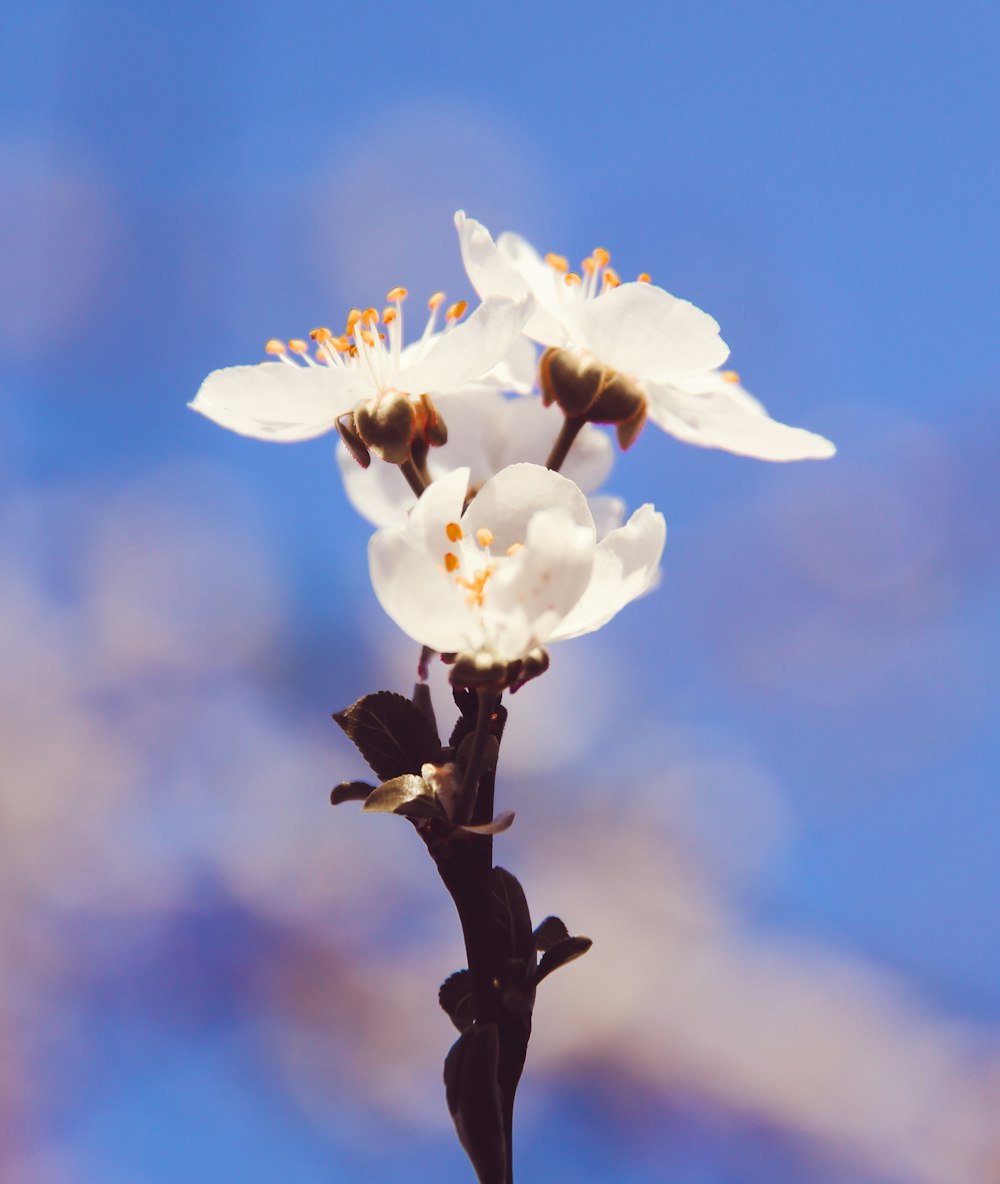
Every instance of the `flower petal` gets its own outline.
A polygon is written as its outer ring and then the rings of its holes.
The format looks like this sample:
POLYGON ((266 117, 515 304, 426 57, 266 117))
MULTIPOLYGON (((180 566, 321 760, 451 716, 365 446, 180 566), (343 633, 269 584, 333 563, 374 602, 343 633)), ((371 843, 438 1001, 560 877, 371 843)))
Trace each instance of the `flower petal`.
POLYGON ((581 302, 575 310, 579 341, 606 365, 636 379, 657 379, 679 372, 708 369, 720 365, 730 352, 720 335, 718 323, 711 316, 687 301, 673 296, 654 284, 629 282, 603 293, 594 300, 581 302))
POLYGON ((361 516, 378 528, 391 526, 399 528, 405 525, 408 512, 416 503, 416 498, 397 466, 376 461, 364 470, 354 458, 342 442, 335 451, 348 501, 361 516))
POLYGON ((666 525, 663 516, 648 503, 636 510, 625 525, 609 533, 597 546, 592 574, 588 587, 574 607, 552 633, 551 640, 561 640, 589 633, 603 626, 629 602, 653 588, 659 580, 659 565, 666 537, 666 525))
POLYGON ((460 523, 467 536, 475 533, 481 528, 488 528, 494 535, 496 549, 504 551, 514 544, 525 542, 530 523, 543 507, 556 508, 564 513, 570 525, 582 527, 589 531, 592 541, 596 536, 593 520, 585 496, 572 481, 539 465, 525 463, 508 466, 485 483, 470 504, 460 523))
POLYGON ((561 315, 562 303, 557 286, 559 276, 543 262, 531 246, 518 236, 505 233, 497 244, 482 224, 459 211, 455 215, 463 261, 471 283, 482 299, 492 296, 507 296, 515 300, 530 291, 537 303, 523 330, 531 338, 545 345, 563 345, 567 343, 567 332, 561 315))
POLYGON ((244 435, 266 440, 289 442, 310 439, 331 430, 339 416, 351 410, 367 386, 352 368, 308 367, 266 362, 217 370, 205 379, 190 407, 223 426, 244 435))
POLYGON ((685 442, 705 447, 719 448, 735 454, 769 461, 786 461, 829 458, 835 454, 836 448, 828 439, 804 429, 788 426, 770 418, 762 405, 737 382, 729 380, 717 371, 701 374, 677 376, 668 383, 645 383, 649 418, 664 430, 685 442))
MULTIPOLYGON (((555 405, 546 407, 540 399, 506 400, 502 417, 498 417, 494 431, 490 453, 494 472, 519 461, 543 465, 565 420, 562 411, 555 405)), ((599 487, 609 476, 614 460, 614 448, 607 434, 589 425, 584 425, 560 471, 587 493, 599 487)))

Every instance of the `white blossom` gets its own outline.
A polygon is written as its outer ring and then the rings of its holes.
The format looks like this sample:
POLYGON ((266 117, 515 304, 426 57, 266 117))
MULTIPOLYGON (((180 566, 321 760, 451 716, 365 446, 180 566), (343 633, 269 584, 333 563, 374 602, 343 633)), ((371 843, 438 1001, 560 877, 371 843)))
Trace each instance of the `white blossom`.
POLYGON ((459 468, 427 487, 403 526, 385 528, 376 533, 369 545, 370 572, 376 596, 388 615, 413 639, 441 653, 513 663, 546 643, 592 632, 610 620, 623 606, 655 585, 666 532, 664 518, 648 504, 635 511, 627 523, 598 541, 593 517, 582 491, 570 479, 537 465, 523 463, 509 466, 487 481, 464 510, 470 470, 459 468))
POLYGON ((380 315, 377 309, 351 310, 345 333, 337 338, 327 328, 312 331, 312 353, 306 340, 270 341, 266 349, 278 360, 221 369, 208 375, 190 406, 222 426, 247 436, 276 441, 299 441, 315 437, 335 428, 338 418, 364 406, 376 411, 386 396, 402 395, 412 402, 422 395, 506 384, 512 371, 507 361, 532 307, 532 297, 487 299, 463 322, 464 300, 447 309, 445 329, 437 332, 436 319, 444 298, 440 292, 430 300, 431 314, 421 338, 404 347, 402 304, 407 292, 397 287, 386 296, 391 305, 380 315))
POLYGON ((460 211, 455 216, 464 262, 471 282, 481 296, 535 297, 535 306, 523 330, 536 341, 561 352, 563 364, 591 376, 595 391, 615 378, 618 390, 631 392, 636 405, 635 432, 646 414, 660 427, 683 441, 767 460, 821 459, 834 455, 835 447, 821 436, 771 420, 762 405, 743 389, 733 374, 719 369, 730 353, 714 318, 653 284, 645 274, 636 282, 623 282, 609 264, 610 254, 599 247, 583 263, 580 274, 571 272, 564 257, 549 254, 543 260, 528 242, 513 233, 503 233, 495 243, 486 228, 460 211))

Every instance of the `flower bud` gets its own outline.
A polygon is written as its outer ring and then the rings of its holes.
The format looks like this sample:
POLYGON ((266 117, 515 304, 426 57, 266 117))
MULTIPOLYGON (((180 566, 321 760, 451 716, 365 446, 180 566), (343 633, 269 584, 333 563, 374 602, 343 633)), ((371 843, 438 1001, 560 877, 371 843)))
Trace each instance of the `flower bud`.
POLYGON ((354 422, 357 432, 367 447, 383 460, 395 464, 401 464, 409 458, 417 417, 416 409, 408 397, 399 391, 392 390, 359 405, 354 412, 354 422))
POLYGON ((540 382, 543 400, 547 406, 555 401, 567 416, 575 416, 585 413, 600 395, 606 376, 605 370, 591 355, 550 347, 543 353, 540 364, 540 382))
POLYGON ((430 447, 439 447, 445 445, 448 439, 448 432, 447 427, 437 408, 426 393, 420 396, 420 410, 418 414, 418 429, 430 447))
POLYGON ((353 415, 349 414, 338 420, 336 425, 338 433, 353 457, 363 469, 367 469, 371 462, 371 455, 364 442, 358 434, 354 426, 353 415))

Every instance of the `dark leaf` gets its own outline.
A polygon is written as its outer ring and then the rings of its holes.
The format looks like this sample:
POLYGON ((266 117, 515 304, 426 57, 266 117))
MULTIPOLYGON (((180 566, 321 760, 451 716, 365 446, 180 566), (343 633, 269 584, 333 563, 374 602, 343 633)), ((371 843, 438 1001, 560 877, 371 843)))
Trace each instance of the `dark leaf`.
POLYGON ((439 991, 439 1003, 461 1033, 472 1027, 475 1019, 475 1008, 470 971, 463 969, 452 974, 442 985, 439 991))
POLYGON ((371 791, 364 803, 363 810, 371 812, 398 812, 400 808, 417 799, 425 797, 435 800, 423 778, 413 774, 405 774, 386 781, 371 791))
POLYGON ((538 965, 535 980, 536 984, 563 965, 581 956, 589 950, 593 944, 590 938, 579 937, 569 937, 549 948, 544 954, 538 965))
POLYGON ((342 712, 335 713, 333 718, 359 750, 379 778, 387 781, 406 773, 417 773, 424 762, 433 761, 440 753, 440 743, 435 727, 420 708, 404 696, 389 691, 381 691, 363 697, 342 712))
POLYGON ((331 804, 337 805, 346 801, 357 800, 363 801, 372 791, 374 787, 368 783, 357 781, 341 783, 332 790, 330 796, 331 804))
POLYGON ((534 929, 535 946, 538 951, 544 952, 570 936, 564 923, 558 917, 548 916, 534 929))
POLYGON ((414 798, 403 802, 395 808, 394 813, 413 820, 435 818, 447 821, 447 815, 437 798, 426 796, 414 798))
POLYGON ((447 1102, 459 1138, 475 1170, 480 1184, 506 1184, 507 1150, 498 1082, 499 1038, 496 1024, 475 1026, 462 1034, 452 1047, 444 1063, 444 1076, 447 1102))
POLYGON ((529 910, 522 887, 514 876, 501 867, 493 867, 491 874, 491 897, 490 908, 495 937, 495 947, 498 960, 501 964, 513 959, 527 961, 533 958, 534 941, 531 927, 529 910))

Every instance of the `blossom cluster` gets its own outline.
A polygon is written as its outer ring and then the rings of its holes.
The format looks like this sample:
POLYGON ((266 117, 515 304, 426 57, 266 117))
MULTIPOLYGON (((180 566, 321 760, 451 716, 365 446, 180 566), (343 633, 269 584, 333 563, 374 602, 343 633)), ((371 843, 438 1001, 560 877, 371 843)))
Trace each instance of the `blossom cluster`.
POLYGON ((522 237, 506 232, 495 241, 483 225, 459 211, 455 217, 463 263, 481 303, 468 315, 464 300, 446 307, 444 293, 434 294, 422 332, 407 344, 403 335, 405 288, 389 291, 384 308, 352 309, 342 334, 318 327, 306 339, 267 342, 268 361, 214 371, 190 405, 214 421, 241 434, 274 441, 302 441, 336 429, 340 437, 339 460, 349 500, 377 529, 369 545, 370 576, 378 602, 406 635, 452 664, 452 682, 471 687, 515 688, 547 667, 547 644, 595 631, 656 584, 666 535, 664 516, 647 503, 625 520, 622 502, 596 493, 611 471, 613 440, 595 425, 611 425, 622 451, 631 447, 647 421, 684 442, 771 461, 827 458, 835 447, 820 435, 775 421, 725 365, 729 351, 712 316, 652 283, 648 274, 623 282, 603 248, 595 249, 575 272, 561 255, 540 256, 522 237))

